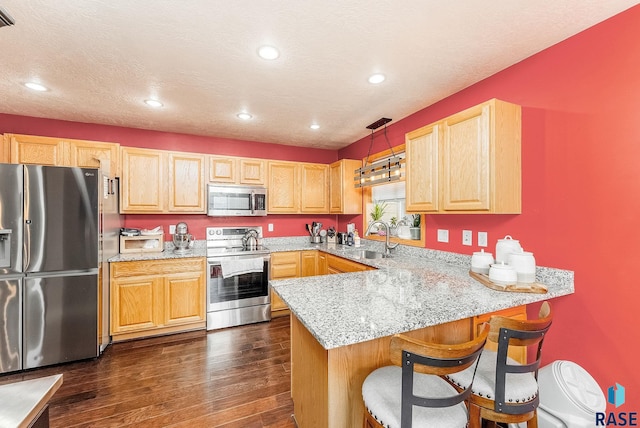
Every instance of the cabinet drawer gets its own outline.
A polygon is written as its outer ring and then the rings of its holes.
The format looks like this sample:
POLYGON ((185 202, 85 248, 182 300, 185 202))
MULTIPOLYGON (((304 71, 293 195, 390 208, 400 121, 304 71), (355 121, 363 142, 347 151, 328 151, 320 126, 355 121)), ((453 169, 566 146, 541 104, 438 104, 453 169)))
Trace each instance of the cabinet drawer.
POLYGON ((348 260, 340 257, 329 254, 327 257, 327 264, 329 273, 335 273, 356 272, 361 271, 372 270, 375 269, 369 266, 348 260))
POLYGON ((116 278, 124 276, 159 275, 175 273, 194 272, 202 272, 204 268, 204 258, 185 258, 185 259, 130 261, 132 262, 118 262, 112 263, 111 269, 112 277, 116 278))

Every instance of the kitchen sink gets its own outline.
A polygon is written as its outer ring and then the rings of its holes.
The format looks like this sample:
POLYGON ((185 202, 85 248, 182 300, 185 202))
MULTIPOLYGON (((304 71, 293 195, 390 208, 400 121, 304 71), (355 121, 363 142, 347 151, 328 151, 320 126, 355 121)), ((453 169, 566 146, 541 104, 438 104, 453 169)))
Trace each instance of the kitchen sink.
POLYGON ((375 259, 386 258, 390 257, 390 256, 380 252, 368 250, 361 250, 359 254, 360 258, 371 259, 375 259))

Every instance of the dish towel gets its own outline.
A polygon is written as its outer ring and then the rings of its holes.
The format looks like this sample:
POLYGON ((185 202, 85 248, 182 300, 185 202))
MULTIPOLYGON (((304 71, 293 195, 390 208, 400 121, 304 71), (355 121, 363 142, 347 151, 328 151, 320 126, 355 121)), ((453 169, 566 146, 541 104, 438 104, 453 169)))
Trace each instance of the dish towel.
POLYGON ((259 272, 263 272, 264 259, 261 256, 256 258, 232 260, 221 260, 221 265, 222 275, 224 279, 234 276, 250 273, 259 272))

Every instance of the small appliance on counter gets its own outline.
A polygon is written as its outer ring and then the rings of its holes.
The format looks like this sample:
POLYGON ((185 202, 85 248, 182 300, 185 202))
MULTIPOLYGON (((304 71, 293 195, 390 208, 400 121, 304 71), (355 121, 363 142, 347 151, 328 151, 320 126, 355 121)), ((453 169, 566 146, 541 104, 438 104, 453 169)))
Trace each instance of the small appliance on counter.
POLYGON ((125 228, 120 228, 120 253, 124 254, 129 253, 152 252, 162 252, 164 248, 164 232, 160 226, 149 230, 145 229, 125 228))
POLYGON ((175 247, 174 252, 177 253, 184 253, 188 251, 193 245, 193 236, 188 233, 188 227, 186 223, 181 222, 176 225, 175 233, 173 236, 173 243, 175 247))

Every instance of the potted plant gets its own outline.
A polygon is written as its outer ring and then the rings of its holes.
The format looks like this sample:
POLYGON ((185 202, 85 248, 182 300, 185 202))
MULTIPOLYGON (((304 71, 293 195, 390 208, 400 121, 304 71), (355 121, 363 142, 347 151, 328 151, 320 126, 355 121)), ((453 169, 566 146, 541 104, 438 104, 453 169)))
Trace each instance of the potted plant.
POLYGON ((396 236, 397 234, 397 224, 398 222, 397 217, 393 216, 395 217, 391 217, 390 222, 390 230, 389 232, 390 236, 396 236))
MULTIPOLYGON (((385 213, 387 206, 386 202, 382 201, 383 202, 374 201, 373 209, 372 210, 370 214, 370 216, 373 222, 374 221, 381 220, 385 213)), ((381 230, 379 228, 378 230, 378 234, 380 234, 381 230)))
POLYGON ((420 229, 421 221, 421 215, 419 214, 413 214, 412 217, 412 227, 410 227, 410 233, 411 239, 416 240, 420 240, 421 228, 420 229))

